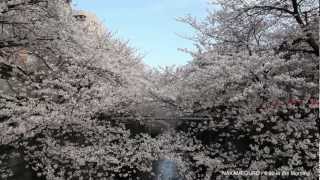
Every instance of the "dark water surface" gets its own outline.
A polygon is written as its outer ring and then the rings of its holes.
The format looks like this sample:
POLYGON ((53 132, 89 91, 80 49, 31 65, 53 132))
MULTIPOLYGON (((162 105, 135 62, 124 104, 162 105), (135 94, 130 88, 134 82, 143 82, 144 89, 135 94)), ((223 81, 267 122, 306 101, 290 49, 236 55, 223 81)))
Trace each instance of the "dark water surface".
MULTIPOLYGON (((31 168, 27 166, 29 164, 22 158, 24 157, 20 154, 17 156, 11 157, 11 158, 7 160, 7 165, 13 172, 13 176, 4 179, 7 180, 45 180, 45 178, 43 177, 38 177, 36 172, 31 169, 31 168)), ((1 180, 1 176, 0 174, 0 178, 1 180)))
MULTIPOLYGON (((158 160, 153 163, 153 171, 154 175, 152 179, 153 180, 183 180, 178 174, 178 170, 175 162, 170 160, 158 160)), ((20 157, 17 157, 13 159, 8 160, 10 161, 9 163, 13 170, 15 175, 12 177, 8 178, 8 180, 45 180, 45 178, 43 177, 37 177, 35 172, 30 168, 26 168, 27 163, 20 157)))
MULTIPOLYGON (((18 153, 20 155, 7 159, 7 164, 12 170, 14 175, 6 180, 45 180, 45 177, 37 177, 36 172, 29 167, 27 167, 28 163, 24 159, 22 154, 18 153)), ((178 174, 178 170, 175 162, 167 159, 162 160, 158 160, 153 162, 152 170, 154 177, 153 175, 151 180, 183 180, 178 174)), ((131 130, 133 134, 146 133, 152 136, 156 136, 164 133, 164 130, 161 129, 161 127, 156 126, 153 128, 149 128, 153 126, 147 128, 145 127, 141 128, 141 125, 137 125, 133 123, 129 124, 126 124, 127 128, 131 130)), ((10 148, 4 148, 0 146, 0 155, 5 152, 10 154, 18 151, 10 148), (4 152, 1 151, 4 150, 4 152)), ((135 178, 140 178, 138 177, 132 177, 135 178)), ((1 180, 1 175, 0 179, 1 180)))

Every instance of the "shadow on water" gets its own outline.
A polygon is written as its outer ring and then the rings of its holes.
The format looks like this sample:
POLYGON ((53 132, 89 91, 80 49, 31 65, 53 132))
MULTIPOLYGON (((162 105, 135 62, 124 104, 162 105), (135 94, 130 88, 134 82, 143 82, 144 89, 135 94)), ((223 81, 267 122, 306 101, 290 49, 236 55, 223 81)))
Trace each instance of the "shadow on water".
MULTIPOLYGON (((10 177, 5 178, 5 180, 44 180, 47 178, 43 177, 38 177, 35 171, 33 171, 30 167, 26 167, 28 163, 24 160, 23 156, 14 149, 12 148, 8 148, 0 147, 0 152, 2 149, 2 154, 5 150, 7 154, 16 154, 14 155, 9 155, 6 159, 5 166, 10 169, 13 173, 14 175, 10 177)), ((175 162, 174 161, 163 159, 165 160, 158 160, 154 162, 153 163, 152 171, 153 176, 152 176, 151 180, 182 180, 184 179, 180 177, 178 173, 178 169, 175 162)), ((150 180, 149 178, 137 177, 137 179, 146 179, 150 180)), ((0 167, 1 169, 1 165, 0 163, 0 167)), ((1 180, 1 175, 0 178, 1 180)))
MULTIPOLYGON (((35 171, 34 171, 29 167, 27 167, 28 164, 24 159, 23 155, 13 148, 8 146, 0 146, 0 154, 8 154, 7 158, 3 159, 5 162, 0 163, 0 168, 4 168, 12 170, 13 176, 9 177, 6 177, 5 180, 45 180, 45 178, 43 177, 38 177, 35 171)), ((0 174, 0 179, 3 178, 0 174)))
MULTIPOLYGON (((35 171, 33 171, 31 167, 27 167, 28 163, 24 160, 24 156, 16 149, 12 147, 8 146, 0 146, 0 154, 9 154, 5 160, 4 164, 0 164, 0 170, 3 165, 10 169, 14 175, 10 177, 5 178, 5 180, 45 180, 45 177, 38 177, 35 171)), ((178 169, 175 162, 170 160, 162 159, 164 160, 158 160, 153 162, 152 169, 152 177, 150 177, 150 174, 145 176, 141 175, 136 176, 138 177, 133 177, 133 179, 157 180, 183 180, 178 173, 178 169)), ((130 123, 125 123, 126 128, 130 130, 133 135, 144 133, 148 134, 154 137, 164 132, 161 125, 154 125, 154 126, 142 124, 133 121, 130 123)), ((2 180, 1 175, 0 176, 0 180, 2 180)))
POLYGON ((138 121, 127 121, 129 122, 125 122, 124 124, 126 128, 126 129, 130 130, 132 137, 136 136, 137 135, 142 133, 147 134, 148 134, 153 138, 161 134, 164 131, 160 128, 155 126, 149 125, 151 124, 142 123, 138 121))
POLYGON ((153 165, 153 173, 156 175, 151 179, 154 180, 182 180, 184 179, 179 176, 177 167, 175 162, 170 160, 157 160, 159 161, 155 161, 153 165))

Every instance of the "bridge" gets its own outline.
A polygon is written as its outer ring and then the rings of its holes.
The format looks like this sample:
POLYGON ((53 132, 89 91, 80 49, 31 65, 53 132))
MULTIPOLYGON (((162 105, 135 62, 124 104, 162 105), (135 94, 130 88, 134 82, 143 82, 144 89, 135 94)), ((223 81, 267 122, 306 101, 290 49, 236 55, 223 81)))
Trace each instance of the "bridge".
POLYGON ((213 118, 208 116, 176 116, 162 117, 144 116, 136 116, 138 117, 131 116, 133 117, 110 117, 111 120, 115 120, 124 121, 133 120, 150 121, 168 121, 166 122, 175 121, 198 121, 209 120, 213 120, 213 118))

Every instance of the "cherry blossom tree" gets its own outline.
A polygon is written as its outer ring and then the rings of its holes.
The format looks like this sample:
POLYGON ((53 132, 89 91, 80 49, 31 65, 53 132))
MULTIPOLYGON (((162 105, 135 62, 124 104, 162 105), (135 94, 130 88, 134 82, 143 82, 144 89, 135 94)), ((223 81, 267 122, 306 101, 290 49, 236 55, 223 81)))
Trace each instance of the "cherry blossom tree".
POLYGON ((196 137, 206 146, 200 158, 196 156, 192 157, 198 164, 193 168, 202 170, 195 171, 201 178, 232 178, 221 174, 221 170, 296 171, 310 171, 313 177, 317 176, 317 148, 320 126, 318 112, 318 74, 319 70, 318 27, 317 14, 320 6, 314 1, 292 1, 223 1, 213 2, 217 6, 214 11, 210 12, 207 18, 202 22, 190 16, 180 19, 195 28, 197 32, 194 38, 197 50, 193 51, 185 50, 193 56, 193 61, 186 66, 184 78, 176 84, 180 90, 176 96, 179 101, 174 102, 185 111, 193 112, 194 116, 207 116, 201 121, 183 122, 177 129, 189 134, 190 138, 196 137))
POLYGON ((7 25, 3 31, 1 51, 1 77, 10 86, 9 90, 1 92, 0 96, 0 126, 1 132, 0 149, 4 151, 0 161, 1 178, 8 178, 16 175, 7 162, 16 156, 23 157, 29 166, 40 176, 48 179, 81 178, 99 177, 103 178, 137 176, 141 176, 150 171, 151 163, 157 156, 153 148, 149 148, 148 144, 156 144, 148 135, 134 138, 121 122, 113 121, 108 117, 119 115, 128 115, 135 116, 132 106, 142 102, 138 101, 141 94, 139 90, 143 85, 139 77, 143 75, 144 67, 134 49, 130 48, 127 44, 115 38, 108 32, 98 32, 94 29, 88 30, 74 19, 71 7, 66 2, 58 0, 54 1, 4 1, 1 5, 1 18, 16 22, 9 26, 16 31, 9 31, 7 25), (27 56, 27 62, 18 62, 22 57, 27 56), (132 151, 137 150, 142 153, 128 152, 126 148, 132 151), (129 158, 132 163, 127 163, 129 158), (21 54, 21 48, 25 53, 21 54), (100 149, 98 155, 96 149, 100 149))
POLYGON ((248 0, 238 1, 215 1, 209 1, 218 10, 210 13, 207 17, 205 22, 200 22, 196 19, 190 16, 184 18, 180 18, 181 21, 187 23, 199 31, 194 39, 199 42, 198 46, 208 50, 212 48, 221 53, 226 54, 233 52, 237 52, 244 51, 251 55, 254 52, 259 52, 269 50, 273 50, 277 53, 282 52, 288 52, 289 54, 300 53, 314 54, 319 56, 319 47, 318 43, 319 37, 318 33, 319 29, 318 24, 319 2, 312 0, 304 0, 300 1, 294 0, 288 0, 252 1, 248 0))
MULTIPOLYGON (((77 19, 69 1, 56 0, 32 1, 6 1, 0 2, 0 13, 2 29, 0 43, 0 77, 8 88, 0 91, 0 174, 3 179, 16 177, 17 173, 11 166, 12 159, 20 159, 39 177, 50 179, 151 179, 153 162, 160 159, 168 159, 176 161, 180 176, 186 179, 234 179, 239 177, 227 177, 221 172, 228 170, 288 171, 307 171, 311 173, 311 178, 316 176, 317 155, 320 124, 318 113, 319 78, 317 74, 319 70, 318 15, 319 5, 314 0, 224 1, 211 2, 219 7, 202 22, 189 16, 180 20, 187 23, 197 30, 194 39, 196 46, 196 51, 186 50, 194 59, 184 67, 170 67, 159 70, 148 70, 141 61, 142 57, 125 42, 121 41, 98 22, 92 23, 77 19), (141 131, 137 133, 128 128, 127 120, 134 124, 141 121, 141 116, 149 115, 151 119, 160 115, 164 116, 166 111, 166 116, 188 116, 199 117, 192 120, 173 123, 176 128, 159 135, 151 135, 141 131)), ((301 177, 287 177, 292 179, 301 177)))

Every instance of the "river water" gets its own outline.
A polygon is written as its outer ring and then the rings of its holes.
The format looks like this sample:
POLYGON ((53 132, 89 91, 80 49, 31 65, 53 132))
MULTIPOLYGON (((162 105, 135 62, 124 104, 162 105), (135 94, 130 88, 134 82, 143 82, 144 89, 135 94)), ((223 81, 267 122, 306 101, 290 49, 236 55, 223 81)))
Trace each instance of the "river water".
MULTIPOLYGON (((180 177, 178 173, 178 169, 175 162, 171 160, 163 159, 165 160, 158 160, 153 163, 153 171, 152 171, 154 175, 152 179, 153 180, 182 180, 184 179, 180 177)), ((15 176, 9 178, 6 180, 45 180, 45 178, 43 177, 37 177, 35 172, 30 168, 25 168, 26 164, 27 165, 25 161, 20 157, 16 157, 9 160, 10 166, 14 168, 13 169, 15 176)), ((0 178, 1 180, 1 175, 0 178)))
MULTIPOLYGON (((178 169, 176 163, 171 160, 164 159, 155 161, 154 160, 152 173, 153 175, 152 180, 183 180, 183 178, 179 177, 178 173, 178 169)), ((37 177, 35 172, 30 168, 26 168, 27 163, 24 161, 22 156, 20 155, 21 156, 12 157, 12 158, 8 160, 9 166, 12 167, 13 173, 14 171, 15 176, 8 178, 8 180, 45 180, 45 178, 43 177, 37 177)), ((156 132, 149 132, 150 134, 154 133, 155 134, 162 134, 170 128, 164 128, 158 125, 158 126, 154 125, 155 129, 149 129, 152 131, 158 131, 156 132), (158 130, 161 128, 166 129, 164 130, 158 130)), ((1 180, 1 175, 0 178, 1 180)))
POLYGON ((153 170, 155 174, 154 178, 151 180, 182 180, 182 179, 178 174, 178 170, 175 162, 170 160, 166 160, 166 159, 164 160, 159 160, 154 163, 154 170, 153 170))

